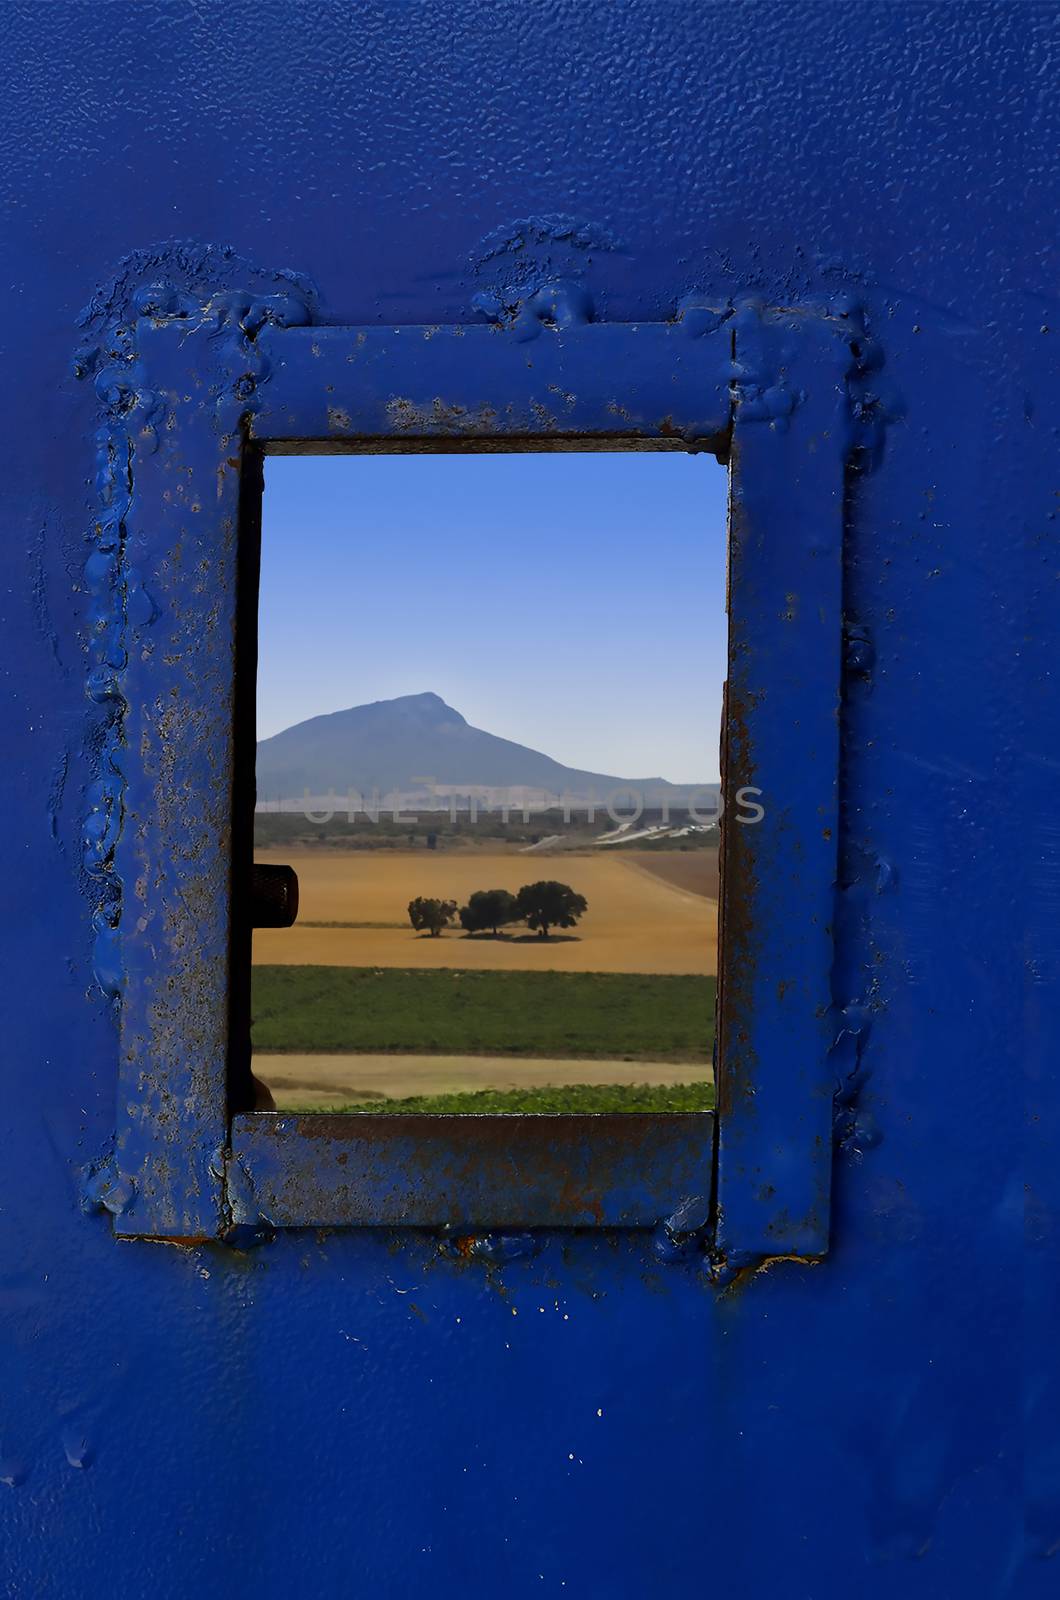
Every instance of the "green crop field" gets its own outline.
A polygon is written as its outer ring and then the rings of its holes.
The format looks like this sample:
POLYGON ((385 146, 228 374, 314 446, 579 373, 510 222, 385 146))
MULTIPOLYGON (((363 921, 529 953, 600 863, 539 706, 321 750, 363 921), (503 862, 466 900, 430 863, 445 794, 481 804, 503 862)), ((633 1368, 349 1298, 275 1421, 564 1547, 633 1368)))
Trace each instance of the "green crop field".
POLYGON ((713 1041, 716 980, 712 977, 573 972, 490 971, 261 965, 253 968, 253 1039, 256 1050, 274 1052, 403 1052, 710 1062, 713 1041))
POLYGON ((514 1090, 483 1090, 398 1099, 336 1102, 330 1106, 283 1104, 284 1112, 299 1111, 372 1114, 562 1114, 628 1112, 674 1113, 707 1111, 714 1106, 713 1084, 703 1082, 684 1085, 660 1086, 636 1085, 575 1085, 514 1090))

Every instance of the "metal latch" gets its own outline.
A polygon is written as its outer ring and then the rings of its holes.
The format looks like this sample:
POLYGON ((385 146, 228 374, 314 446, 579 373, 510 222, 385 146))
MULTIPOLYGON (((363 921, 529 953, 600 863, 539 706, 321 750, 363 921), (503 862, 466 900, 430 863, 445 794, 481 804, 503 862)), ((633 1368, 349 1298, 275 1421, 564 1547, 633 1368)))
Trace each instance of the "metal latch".
POLYGON ((249 905, 251 927, 255 929, 292 927, 297 917, 299 901, 298 877, 290 865, 254 863, 251 870, 249 905))

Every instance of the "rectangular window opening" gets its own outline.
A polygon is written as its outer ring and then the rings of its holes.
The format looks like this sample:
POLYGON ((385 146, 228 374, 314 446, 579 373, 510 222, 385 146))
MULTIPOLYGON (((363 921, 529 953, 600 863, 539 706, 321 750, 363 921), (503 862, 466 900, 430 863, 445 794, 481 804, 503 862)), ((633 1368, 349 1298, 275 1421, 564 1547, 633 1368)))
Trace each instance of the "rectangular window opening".
POLYGON ((238 670, 230 1109, 328 1113, 673 1113, 711 1109, 718 960, 720 727, 726 663, 726 477, 709 456, 671 450, 564 450, 267 456, 246 477, 238 670))

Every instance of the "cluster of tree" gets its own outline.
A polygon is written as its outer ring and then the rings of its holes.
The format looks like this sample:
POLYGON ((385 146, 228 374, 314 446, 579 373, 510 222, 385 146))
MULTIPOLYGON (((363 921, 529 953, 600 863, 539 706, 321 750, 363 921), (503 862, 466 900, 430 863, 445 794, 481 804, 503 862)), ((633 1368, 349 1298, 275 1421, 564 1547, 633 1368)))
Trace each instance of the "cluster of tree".
POLYGON ((469 935, 490 931, 496 936, 502 927, 523 921, 542 938, 548 938, 551 928, 572 928, 587 909, 587 900, 567 885, 553 880, 545 880, 524 886, 514 895, 503 889, 480 890, 473 893, 465 906, 458 908, 455 901, 424 897, 416 897, 408 905, 409 918, 414 930, 436 937, 458 916, 462 926, 469 935))

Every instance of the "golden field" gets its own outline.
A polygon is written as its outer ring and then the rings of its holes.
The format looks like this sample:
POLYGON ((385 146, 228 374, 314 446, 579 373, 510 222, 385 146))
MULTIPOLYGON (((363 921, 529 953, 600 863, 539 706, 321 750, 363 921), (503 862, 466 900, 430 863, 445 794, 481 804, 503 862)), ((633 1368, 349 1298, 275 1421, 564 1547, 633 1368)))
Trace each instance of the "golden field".
POLYGON ((258 850, 260 862, 288 862, 297 872, 300 885, 299 920, 292 930, 260 930, 254 934, 254 961, 260 964, 547 970, 715 975, 717 968, 717 900, 701 890, 714 887, 713 869, 705 873, 698 852, 627 855, 566 851, 553 854, 473 850, 459 852, 306 850, 295 852, 258 850), (414 933, 407 921, 407 902, 418 895, 464 902, 475 889, 502 888, 515 892, 521 885, 545 878, 558 878, 586 897, 589 909, 576 928, 542 940, 517 924, 505 938, 465 937, 459 926, 435 938, 414 933), (312 923, 347 923, 361 926, 316 926, 312 923))

